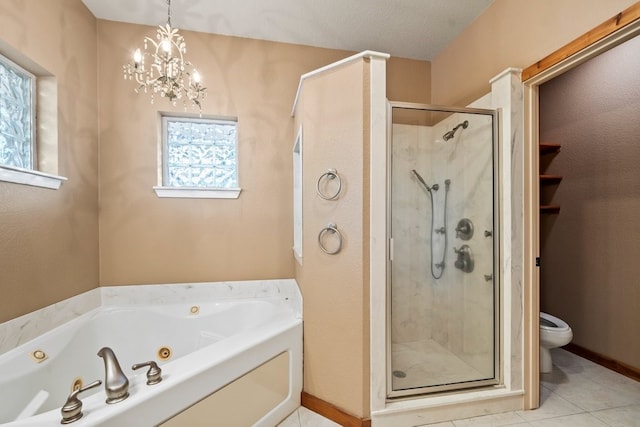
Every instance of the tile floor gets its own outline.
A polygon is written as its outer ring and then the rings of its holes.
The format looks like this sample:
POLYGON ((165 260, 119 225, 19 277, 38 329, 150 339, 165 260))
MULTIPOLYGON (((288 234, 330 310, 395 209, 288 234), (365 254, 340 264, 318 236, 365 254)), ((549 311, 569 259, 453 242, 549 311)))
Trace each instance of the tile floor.
MULTIPOLYGON (((640 427, 640 382, 630 379, 580 357, 561 349, 552 349, 554 368, 553 373, 541 375, 541 408, 531 411, 520 411, 433 424, 429 427, 450 427, 477 426, 496 427, 500 426, 541 427, 640 427)), ((280 427, 340 427, 337 424, 301 407, 278 426, 280 427)))
POLYGON ((297 411, 292 414, 276 427, 340 427, 340 425, 313 412, 304 407, 299 407, 297 411))

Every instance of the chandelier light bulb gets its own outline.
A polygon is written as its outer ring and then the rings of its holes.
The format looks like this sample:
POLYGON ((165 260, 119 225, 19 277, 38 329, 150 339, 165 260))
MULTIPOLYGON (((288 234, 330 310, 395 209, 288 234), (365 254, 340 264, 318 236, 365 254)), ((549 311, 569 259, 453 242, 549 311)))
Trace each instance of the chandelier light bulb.
POLYGON ((135 50, 133 57, 135 65, 138 66, 141 62, 142 58, 142 54, 139 48, 135 50))
POLYGON ((162 46, 163 51, 166 53, 170 53, 171 51, 171 44, 170 40, 166 39, 164 39, 161 44, 162 46))
POLYGON ((197 70, 194 70, 193 75, 193 80, 195 84, 199 84, 201 80, 200 74, 199 74, 197 70))

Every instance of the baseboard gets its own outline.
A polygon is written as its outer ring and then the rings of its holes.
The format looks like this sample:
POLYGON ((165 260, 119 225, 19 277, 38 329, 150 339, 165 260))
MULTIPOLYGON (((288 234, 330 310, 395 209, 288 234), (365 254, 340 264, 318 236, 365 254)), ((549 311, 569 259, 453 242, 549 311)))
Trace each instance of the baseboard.
POLYGON ((573 343, 569 343, 561 348, 605 367, 640 382, 640 369, 615 360, 611 358, 592 351, 573 343))
POLYGON ((371 419, 361 419, 347 413, 333 405, 325 401, 303 391, 301 394, 301 405, 308 409, 313 411, 339 424, 344 427, 371 427, 371 419))

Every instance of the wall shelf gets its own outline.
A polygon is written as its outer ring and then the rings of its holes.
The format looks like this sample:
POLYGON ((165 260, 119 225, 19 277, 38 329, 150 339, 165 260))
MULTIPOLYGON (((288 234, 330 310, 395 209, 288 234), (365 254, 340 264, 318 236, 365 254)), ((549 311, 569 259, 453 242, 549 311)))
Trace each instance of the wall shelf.
POLYGON ((539 146, 540 154, 545 155, 543 154, 547 154, 556 153, 560 151, 561 145, 556 143, 546 143, 540 142, 539 146))
POLYGON ((563 177, 559 175, 544 174, 540 174, 540 184, 543 185, 550 185, 557 184, 561 181, 563 177))
MULTIPOLYGON (((539 145, 539 151, 541 156, 546 155, 555 155, 560 151, 561 145, 556 143, 540 142, 539 145)), ((555 185, 561 182, 563 177, 561 175, 549 174, 545 174, 541 172, 538 179, 541 186, 545 185, 555 185)), ((540 214, 558 214, 560 210, 560 205, 554 205, 540 204, 540 214)))
POLYGON ((560 209, 560 205, 541 205, 540 208, 540 213, 543 214, 552 214, 559 213, 560 209))

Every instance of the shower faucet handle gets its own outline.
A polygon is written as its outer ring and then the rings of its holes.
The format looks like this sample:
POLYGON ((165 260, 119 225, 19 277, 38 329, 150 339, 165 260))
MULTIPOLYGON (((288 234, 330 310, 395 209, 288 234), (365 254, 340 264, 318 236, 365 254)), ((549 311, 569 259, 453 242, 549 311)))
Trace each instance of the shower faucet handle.
POLYGON ((454 266, 459 269, 466 273, 471 273, 474 268, 474 258, 471 249, 468 245, 463 245, 460 249, 454 247, 453 250, 457 254, 457 258, 455 262, 454 261, 454 266))
POLYGON ((457 232, 462 233, 468 233, 470 229, 469 225, 467 224, 461 224, 463 225, 459 225, 456 229, 457 232))
POLYGON ((471 220, 467 218, 462 218, 458 223, 456 227, 456 237, 466 241, 466 240, 470 240, 473 236, 474 232, 474 228, 473 224, 471 220))
POLYGON ((161 370, 155 361, 148 361, 146 362, 132 365, 132 370, 136 370, 148 366, 149 368, 146 374, 147 380, 147 385, 153 385, 159 383, 162 379, 161 374, 161 370))

